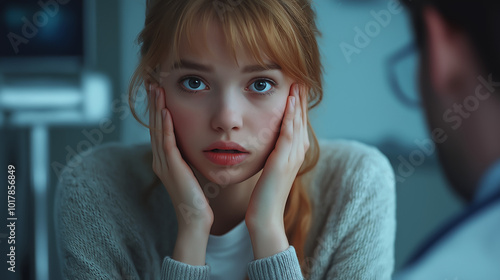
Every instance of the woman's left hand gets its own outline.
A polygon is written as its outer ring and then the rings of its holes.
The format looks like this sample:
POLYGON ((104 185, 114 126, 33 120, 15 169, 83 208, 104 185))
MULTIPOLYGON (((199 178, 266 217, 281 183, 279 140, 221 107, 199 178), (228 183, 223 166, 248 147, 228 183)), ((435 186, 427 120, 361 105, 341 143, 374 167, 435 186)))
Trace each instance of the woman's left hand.
POLYGON ((287 104, 282 122, 279 136, 274 149, 269 156, 266 162, 261 175, 252 193, 247 210, 245 219, 250 231, 253 228, 265 228, 269 226, 279 226, 284 230, 284 223, 283 218, 285 206, 293 183, 300 168, 305 158, 305 154, 309 147, 309 142, 307 124, 307 94, 303 87, 298 84, 293 84, 290 89, 290 94, 287 99, 287 104), (294 98, 295 104, 291 103, 294 98))

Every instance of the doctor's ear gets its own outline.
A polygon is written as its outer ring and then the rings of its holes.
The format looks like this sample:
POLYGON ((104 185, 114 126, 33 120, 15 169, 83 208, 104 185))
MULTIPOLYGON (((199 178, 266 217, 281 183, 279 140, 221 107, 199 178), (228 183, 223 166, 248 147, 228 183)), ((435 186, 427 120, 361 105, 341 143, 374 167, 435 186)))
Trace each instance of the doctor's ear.
POLYGON ((436 93, 445 95, 458 94, 468 87, 468 83, 472 81, 475 77, 476 62, 474 59, 474 52, 466 33, 447 22, 435 8, 426 6, 423 10, 424 34, 425 49, 428 69, 423 70, 429 72, 430 81, 436 93))

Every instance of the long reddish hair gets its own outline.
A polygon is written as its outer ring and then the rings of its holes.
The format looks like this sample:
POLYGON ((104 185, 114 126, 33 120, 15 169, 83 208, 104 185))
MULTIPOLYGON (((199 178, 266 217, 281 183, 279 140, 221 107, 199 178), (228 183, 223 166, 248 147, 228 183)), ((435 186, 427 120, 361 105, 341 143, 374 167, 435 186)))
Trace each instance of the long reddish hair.
MULTIPOLYGON (((195 38, 191 38, 192 31, 201 26, 208 26, 211 20, 219 20, 232 53, 232 57, 236 61, 235 49, 242 47, 248 49, 259 64, 265 65, 261 56, 262 49, 269 59, 280 66, 283 72, 304 85, 308 89, 307 112, 319 104, 323 98, 322 79, 323 69, 316 37, 322 37, 315 23, 316 15, 309 0, 265 0, 243 1, 183 0, 149 1, 146 15, 145 26, 137 39, 141 47, 139 64, 131 79, 129 87, 129 104, 134 118, 144 126, 150 128, 135 113, 135 101, 138 90, 148 81, 159 83, 162 75, 158 71, 158 62, 170 58, 178 61, 179 45, 182 35, 192 42, 195 38)), ((308 273, 304 253, 304 246, 311 224, 313 214, 311 202, 307 189, 312 178, 306 179, 304 175, 316 166, 319 156, 319 144, 310 123, 308 122, 310 146, 292 187, 285 207, 284 224, 289 243, 295 247, 303 273, 308 273)), ((154 188, 162 183, 157 176, 152 184, 144 190, 144 198, 146 202, 154 188)), ((150 109, 148 104, 146 111, 150 109)))

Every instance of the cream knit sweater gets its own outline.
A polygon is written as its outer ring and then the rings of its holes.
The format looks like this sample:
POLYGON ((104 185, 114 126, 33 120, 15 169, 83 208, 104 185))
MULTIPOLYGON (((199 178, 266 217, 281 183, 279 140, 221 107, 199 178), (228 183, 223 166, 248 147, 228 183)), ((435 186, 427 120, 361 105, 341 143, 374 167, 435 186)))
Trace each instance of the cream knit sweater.
MULTIPOLYGON (((149 202, 149 207, 143 206, 140 202, 142 188, 150 183, 154 175, 151 167, 152 163, 146 155, 151 152, 150 144, 127 146, 117 143, 109 143, 95 148, 89 154, 74 158, 63 171, 56 190, 54 219, 56 228, 58 255, 64 279, 209 279, 210 266, 193 266, 171 259, 177 233, 177 220, 167 190, 162 187, 155 188, 149 202)), ((319 140, 321 152, 318 165, 308 174, 314 178, 309 190, 312 199, 314 218, 304 249, 310 280, 321 279, 391 279, 394 262, 395 216, 395 187, 394 174, 386 157, 374 148, 355 141, 339 140, 319 140)), ((287 250, 266 258, 252 261, 246 266, 250 279, 303 279, 294 247, 290 246, 287 250)))

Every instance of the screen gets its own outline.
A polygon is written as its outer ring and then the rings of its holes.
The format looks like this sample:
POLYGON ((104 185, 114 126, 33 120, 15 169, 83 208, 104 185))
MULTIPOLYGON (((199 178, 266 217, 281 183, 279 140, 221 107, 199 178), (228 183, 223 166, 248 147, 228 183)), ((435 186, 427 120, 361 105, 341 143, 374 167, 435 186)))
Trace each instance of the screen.
POLYGON ((0 35, 3 39, 0 42, 0 57, 35 57, 58 56, 77 56, 82 57, 84 48, 83 43, 83 4, 81 0, 5 0, 0 2, 0 35))

